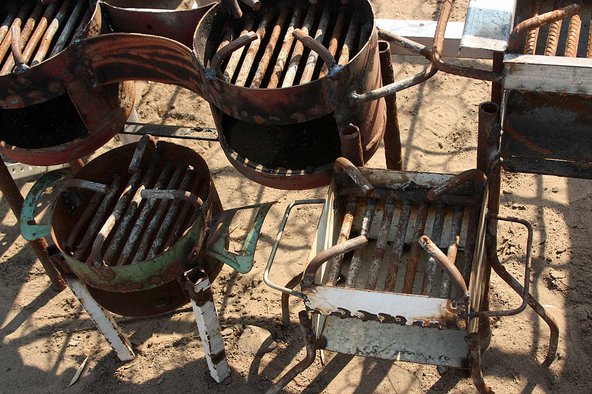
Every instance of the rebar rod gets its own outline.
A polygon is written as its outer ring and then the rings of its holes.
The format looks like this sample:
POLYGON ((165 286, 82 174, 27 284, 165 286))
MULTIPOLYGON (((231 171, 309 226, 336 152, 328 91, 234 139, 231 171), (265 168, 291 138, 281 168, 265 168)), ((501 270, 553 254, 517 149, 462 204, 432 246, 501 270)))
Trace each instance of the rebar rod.
POLYGON ((58 12, 49 25, 42 39, 31 64, 33 66, 42 62, 45 58, 49 50, 53 40, 59 29, 63 24, 69 13, 72 0, 65 0, 60 8, 58 12))
POLYGON ((419 263, 421 248, 418 241, 425 231, 425 225, 427 220, 428 208, 427 203, 421 203, 418 209, 418 213, 411 245, 410 255, 408 261, 404 281, 403 293, 412 294, 419 263))
MULTIPOLYGON (((309 53, 309 54, 305 64, 303 73, 300 79, 300 85, 311 81, 318 61, 319 55, 316 51, 312 50, 309 53)), ((331 14, 330 7, 326 6, 323 11, 317 28, 314 37, 315 40, 322 44, 326 36, 327 32, 328 25, 331 18, 331 14)))
MULTIPOLYGON (((241 59, 243 52, 247 50, 247 46, 244 47, 232 53, 228 61, 224 72, 229 82, 233 81, 236 71, 241 59)), ((254 22, 252 18, 247 16, 240 34, 239 37, 245 36, 250 33, 253 27, 254 22)))
MULTIPOLYGON (((358 199, 354 197, 350 197, 345 208, 344 216, 337 241, 337 245, 343 243, 349 239, 355 215, 358 205, 358 199)), ((340 273, 344 255, 339 255, 329 261, 327 279, 326 284, 334 286, 338 279, 340 273)))
POLYGON ((235 82, 235 85, 240 86, 247 86, 248 78, 252 70, 254 62, 260 47, 269 29, 269 26, 275 16, 275 12, 267 11, 263 16, 256 32, 258 39, 252 42, 249 46, 246 54, 239 71, 238 76, 235 82))
POLYGON ((366 289, 372 290, 376 290, 380 270, 385 257, 387 243, 395 207, 393 202, 386 202, 385 204, 383 216, 375 248, 374 258, 371 264, 366 285, 366 289))
POLYGON ((262 57, 260 61, 251 84, 251 88, 260 88, 266 74, 274 53, 282 30, 289 13, 290 9, 286 7, 281 9, 280 13, 271 34, 269 41, 266 46, 262 57))
MULTIPOLYGON (((362 259, 362 253, 364 248, 363 246, 355 250, 351 260, 349 269, 346 280, 345 287, 354 287, 357 280, 357 276, 361 267, 362 259)), ((375 199, 369 198, 366 202, 366 207, 362 221, 362 224, 360 234, 362 236, 367 236, 369 232, 376 207, 376 203, 375 199)))
POLYGON ((385 291, 393 292, 394 290, 397 279, 398 270, 401 260, 411 212, 412 205, 411 201, 405 201, 402 208, 392 248, 392 253, 387 274, 385 286, 385 291))
MULTIPOLYGON (((464 211, 463 207, 456 207, 455 209, 451 226, 450 243, 448 247, 447 255, 450 261, 454 263, 456 262, 456 257, 458 249, 458 242, 462 226, 462 222, 464 215, 464 211)), ((451 286, 450 278, 443 273, 439 297, 444 298, 448 298, 450 295, 451 286)))
MULTIPOLYGON (((436 205, 433 227, 432 226, 431 238, 436 245, 441 244, 442 235, 446 213, 442 203, 436 205)), ((424 295, 430 295, 432 291, 435 273, 437 264, 434 258, 430 256, 427 261, 425 266, 421 294, 424 295)))
MULTIPOLYGON (((297 41, 292 52, 288 66, 284 77, 282 83, 282 87, 288 87, 294 85, 295 80, 304 51, 304 46, 301 41, 297 41)), ((300 28, 304 33, 308 34, 313 25, 316 13, 317 7, 313 5, 308 8, 308 11, 304 20, 302 27, 300 28)))
POLYGON ((280 79, 292 48, 294 41, 293 31, 300 22, 303 12, 303 8, 300 3, 294 10, 284 37, 282 46, 275 62, 274 68, 266 88, 276 88, 279 84, 280 79))
POLYGON ((63 50, 67 45, 74 31, 80 20, 80 18, 85 10, 85 9, 89 2, 83 1, 77 1, 75 6, 64 27, 55 45, 51 52, 49 57, 51 57, 63 50))

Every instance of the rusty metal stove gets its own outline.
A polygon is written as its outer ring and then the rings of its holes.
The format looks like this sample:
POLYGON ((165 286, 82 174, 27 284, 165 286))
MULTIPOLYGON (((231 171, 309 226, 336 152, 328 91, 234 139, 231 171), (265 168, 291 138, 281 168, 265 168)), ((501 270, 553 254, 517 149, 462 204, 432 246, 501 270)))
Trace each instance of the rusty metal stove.
POLYGON ((307 309, 299 314, 308 355, 277 382, 268 393, 276 393, 313 362, 317 348, 343 353, 470 370, 477 389, 481 392, 491 392, 483 380, 480 354, 488 347, 491 335, 489 317, 507 316, 522 312, 529 304, 550 325, 551 333, 546 365, 553 361, 557 347, 557 327, 554 321, 529 294, 530 254, 532 243, 532 226, 522 219, 499 217, 496 210, 488 208, 498 197, 488 195, 491 189, 499 195, 499 175, 485 178, 485 171, 495 165, 495 136, 499 134, 499 108, 492 102, 480 106, 478 168, 455 175, 357 168, 342 157, 336 161, 334 179, 326 200, 304 200, 293 203, 287 209, 266 268, 264 280, 271 287, 282 292, 283 324, 289 324, 288 295, 302 298, 307 309), (290 211, 295 205, 323 202, 323 210, 305 271, 283 287, 270 281, 270 272, 290 211), (498 221, 510 221, 526 226, 529 235, 526 249, 524 283, 520 283, 505 271, 497 259, 495 243, 495 229, 498 221), (489 310, 489 284, 491 267, 520 294, 523 303, 513 310, 489 310), (300 283, 300 291, 292 289, 300 283))
POLYGON ((92 0, 57 0, 45 3, 37 0, 4 2, 0 8, 0 98, 0 149, 4 155, 16 161, 33 165, 55 165, 78 159, 92 152, 105 143, 121 130, 132 109, 135 95, 133 82, 124 82, 96 88, 76 68, 81 61, 74 44, 85 38, 96 36, 108 30, 108 25, 104 23, 98 1, 92 0))

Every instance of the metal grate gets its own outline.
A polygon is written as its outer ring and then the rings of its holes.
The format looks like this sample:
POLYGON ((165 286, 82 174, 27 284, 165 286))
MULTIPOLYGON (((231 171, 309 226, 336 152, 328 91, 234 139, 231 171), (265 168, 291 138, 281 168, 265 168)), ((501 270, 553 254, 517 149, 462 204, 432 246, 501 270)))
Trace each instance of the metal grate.
POLYGON ((88 0, 58 0, 42 2, 30 1, 11 1, 4 4, 0 9, 0 19, 2 23, 0 27, 0 75, 5 75, 14 71, 16 65, 11 50, 12 35, 11 31, 16 27, 20 32, 19 47, 22 53, 23 63, 32 66, 38 64, 62 51, 73 41, 85 35, 85 29, 94 11, 94 1, 88 0))
POLYGON ((480 201, 467 196, 452 195, 435 202, 427 200, 427 189, 396 191, 376 189, 375 198, 367 198, 353 188, 340 189, 338 206, 343 218, 337 242, 341 243, 358 235, 366 235, 369 239, 368 244, 349 255, 341 255, 329 261, 325 284, 361 289, 408 294, 414 294, 447 299, 460 296, 451 284, 449 277, 420 246, 418 241, 421 236, 426 235, 453 261, 464 277, 465 283, 469 283, 478 224, 480 215, 480 201))
POLYGON ((325 1, 312 5, 306 0, 296 2, 291 6, 267 5, 258 12, 246 10, 243 17, 233 27, 228 20, 222 27, 222 33, 215 48, 221 49, 234 39, 252 32, 256 32, 258 39, 234 52, 221 66, 221 70, 229 82, 236 85, 254 88, 273 88, 286 87, 304 84, 326 75, 327 71, 317 53, 306 48, 291 35, 295 29, 301 29, 328 48, 340 65, 346 65, 368 41, 372 27, 363 21, 352 4, 343 5, 338 1, 325 1))
POLYGON ((209 185, 190 166, 179 164, 165 158, 153 149, 146 149, 146 144, 140 142, 130 164, 127 178, 120 175, 113 175, 111 184, 94 193, 69 233, 64 245, 66 250, 79 261, 102 261, 111 266, 131 264, 151 259, 160 254, 176 243, 181 236, 198 218, 201 201, 197 196, 207 195, 209 185), (156 191, 147 189, 163 189, 159 197, 156 191), (142 162, 149 165, 138 165, 142 162), (168 192, 170 196, 162 196, 168 192))

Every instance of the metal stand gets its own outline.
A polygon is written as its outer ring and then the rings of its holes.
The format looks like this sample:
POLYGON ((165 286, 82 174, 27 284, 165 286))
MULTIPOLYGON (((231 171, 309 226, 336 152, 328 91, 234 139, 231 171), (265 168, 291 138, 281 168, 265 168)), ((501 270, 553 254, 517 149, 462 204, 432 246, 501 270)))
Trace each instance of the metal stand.
MULTIPOLYGON (((24 198, 7 168, 3 160, 0 160, 0 190, 7 201, 11 210, 18 220, 20 220, 21 211, 23 206, 24 198)), ((66 288, 66 284, 59 272, 50 260, 46 250, 48 246, 47 242, 43 238, 35 241, 29 242, 36 256, 40 261, 51 281, 53 289, 59 292, 66 288)))

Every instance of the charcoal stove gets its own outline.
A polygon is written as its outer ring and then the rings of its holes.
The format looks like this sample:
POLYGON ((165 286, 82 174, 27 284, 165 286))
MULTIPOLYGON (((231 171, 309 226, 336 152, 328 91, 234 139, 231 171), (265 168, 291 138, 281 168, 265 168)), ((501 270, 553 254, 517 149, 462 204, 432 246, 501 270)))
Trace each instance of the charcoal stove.
MULTIPOLYGON (((84 67, 89 79, 97 85, 127 80, 149 80, 175 84, 197 92, 210 103, 223 149, 232 164, 246 176, 264 185, 287 189, 311 188, 329 184, 332 163, 338 155, 344 155, 361 165, 373 155, 380 144, 387 122, 392 125, 396 115, 392 100, 387 108, 384 97, 431 77, 436 69, 404 84, 394 83, 391 72, 381 73, 381 58, 388 58, 383 69, 390 68, 390 54, 387 43, 379 47, 372 9, 366 0, 358 0, 343 4, 335 0, 314 4, 301 0, 281 2, 263 1, 260 8, 243 5, 238 6, 240 17, 228 12, 227 2, 213 6, 201 19, 194 33, 193 53, 185 46, 166 38, 139 34, 111 34, 87 40, 79 47, 86 61, 84 67), (149 63, 145 62, 146 57, 154 60, 149 63)), ((407 41, 406 46, 428 57, 429 49, 407 41)))
POLYGON ((55 165, 78 159, 92 152, 112 138, 123 126, 133 108, 134 96, 134 82, 124 82, 96 88, 75 69, 80 62, 74 43, 84 38, 97 36, 106 30, 98 2, 93 0, 76 1, 70 0, 60 0, 44 3, 37 0, 5 1, 0 8, 0 119, 0 151, 12 160, 33 165, 55 165))
POLYGON ((134 358, 127 339, 119 339, 116 327, 103 308, 124 316, 141 317, 158 315, 172 311, 191 300, 194 305, 200 333, 203 339, 212 375, 219 382, 228 374, 225 358, 207 353, 213 339, 223 347, 209 285, 217 276, 224 262, 243 274, 252 268, 255 248, 264 218, 273 203, 264 204, 223 211, 206 164, 198 154, 188 148, 144 136, 139 142, 113 149, 89 162, 73 178, 62 171, 47 173, 34 185, 26 199, 21 218, 21 232, 26 239, 32 240, 51 235, 59 252, 53 256, 73 291, 123 360, 134 358), (228 230, 235 213, 242 209, 257 209, 253 226, 247 235, 240 253, 228 252, 228 230), (35 224, 34 213, 45 190, 65 178, 52 211, 50 224, 35 224), (204 324, 203 313, 210 315, 204 324))
POLYGON ((287 208, 264 274, 265 283, 283 293, 283 324, 289 324, 288 295, 302 298, 306 308, 299 316, 305 339, 307 356, 277 381, 268 393, 276 393, 314 362, 316 349, 325 349, 342 353, 470 370, 477 389, 481 392, 492 392, 482 379, 481 354, 489 345, 491 334, 489 317, 517 314, 530 305, 550 325, 551 333, 546 365, 553 361, 557 347, 557 327, 554 321, 529 294, 530 260, 532 241, 532 226, 522 219, 503 217, 487 207, 491 204, 490 189, 499 194, 499 177, 487 180, 484 171, 492 166, 492 135, 499 131, 499 108, 492 102, 480 105, 480 116, 478 168, 454 175, 358 168, 343 158, 337 159, 332 183, 326 200, 304 200, 295 202, 287 208), (284 287, 269 280, 272 264, 291 210, 294 206, 309 203, 324 205, 306 270, 284 287), (529 233, 526 249, 524 283, 520 284, 498 263, 494 238, 498 221, 508 221, 524 225, 529 233), (490 264, 522 296, 522 304, 513 310, 489 310, 490 264), (300 291, 292 289, 300 282, 300 291))

